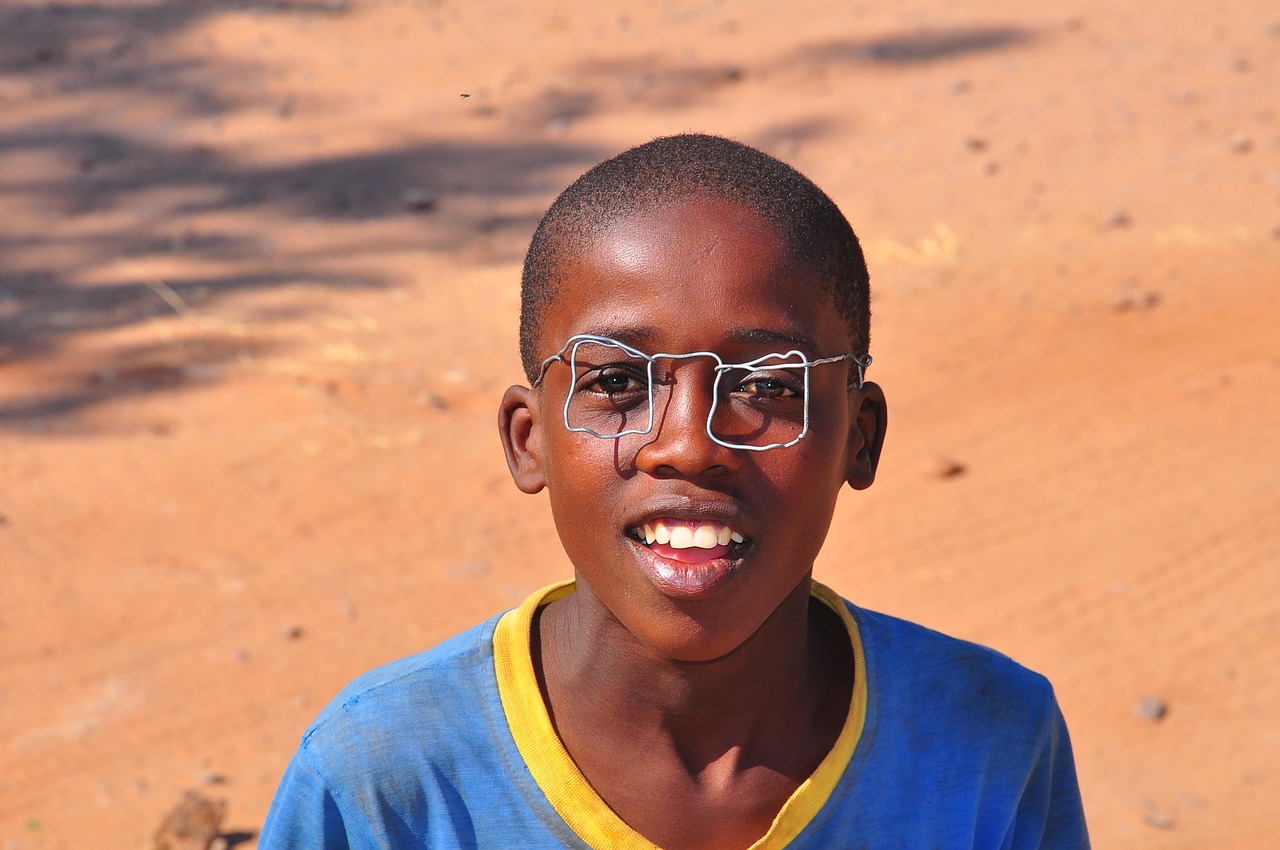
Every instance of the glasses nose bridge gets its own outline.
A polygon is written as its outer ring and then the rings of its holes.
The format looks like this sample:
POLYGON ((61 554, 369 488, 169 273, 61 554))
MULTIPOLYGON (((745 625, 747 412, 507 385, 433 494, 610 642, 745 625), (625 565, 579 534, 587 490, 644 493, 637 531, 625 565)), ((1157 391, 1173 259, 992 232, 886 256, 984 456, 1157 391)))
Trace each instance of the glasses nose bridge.
POLYGON ((715 406, 716 386, 720 376, 719 366, 723 365, 721 358, 712 352, 693 352, 678 354, 660 354, 653 356, 654 405, 658 410, 668 411, 674 403, 681 407, 691 407, 696 412, 701 411, 701 421, 706 424, 715 406))
POLYGON ((679 354, 659 354, 653 356, 653 433, 650 438, 660 442, 667 442, 674 437, 678 442, 710 440, 710 424, 717 403, 715 386, 720 374, 717 368, 724 362, 712 352, 692 352, 679 354))

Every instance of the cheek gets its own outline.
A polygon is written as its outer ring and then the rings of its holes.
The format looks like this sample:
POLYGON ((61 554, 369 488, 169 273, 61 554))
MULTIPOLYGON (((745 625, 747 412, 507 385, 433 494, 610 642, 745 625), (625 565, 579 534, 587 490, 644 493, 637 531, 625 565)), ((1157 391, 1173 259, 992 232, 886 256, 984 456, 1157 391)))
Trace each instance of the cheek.
POLYGON ((583 541, 613 532, 617 522, 609 511, 620 502, 615 496, 620 480, 614 468, 613 441, 591 439, 585 440, 575 435, 561 432, 548 435, 549 461, 547 465, 547 488, 554 519, 567 549, 576 541, 583 541))
POLYGON ((795 446, 761 453, 762 464, 767 463, 769 475, 780 482, 807 482, 816 488, 833 478, 842 480, 846 459, 848 428, 842 410, 814 412, 810 419, 808 434, 795 446))
POLYGON ((771 489, 771 509, 797 536, 821 540, 830 523, 836 500, 844 485, 845 472, 842 441, 836 440, 834 436, 814 433, 793 448, 775 450, 778 456, 759 458, 761 485, 771 489))

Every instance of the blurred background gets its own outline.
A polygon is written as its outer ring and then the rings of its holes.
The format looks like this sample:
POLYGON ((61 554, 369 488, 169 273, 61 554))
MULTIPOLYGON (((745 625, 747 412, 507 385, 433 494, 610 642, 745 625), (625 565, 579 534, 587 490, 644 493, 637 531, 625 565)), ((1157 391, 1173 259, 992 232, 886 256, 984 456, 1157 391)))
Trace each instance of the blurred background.
POLYGON ((569 574, 543 498, 522 497, 509 481, 495 432, 497 399, 520 375, 516 345, 519 263, 541 211, 592 163, 654 136, 693 129, 737 137, 795 164, 835 198, 865 242, 875 291, 872 377, 887 389, 892 423, 879 482, 842 500, 816 575, 856 602, 991 645, 1051 677, 1071 727, 1096 848, 1273 848, 1280 845, 1280 443, 1275 436, 1280 404, 1280 9, 1253 0, 1027 3, 1010 0, 535 2, 432 0, 6 0, 0 6, 0 848, 141 848, 187 789, 226 802, 223 845, 251 849, 277 781, 306 724, 344 683, 367 668, 425 648, 569 574))

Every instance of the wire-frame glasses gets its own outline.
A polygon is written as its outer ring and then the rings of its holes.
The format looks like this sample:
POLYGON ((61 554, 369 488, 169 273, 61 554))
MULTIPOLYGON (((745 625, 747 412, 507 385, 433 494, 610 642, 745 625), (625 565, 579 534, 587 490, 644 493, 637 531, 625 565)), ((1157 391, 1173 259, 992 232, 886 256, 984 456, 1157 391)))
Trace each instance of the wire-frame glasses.
POLYGON ((655 381, 654 366, 659 360, 713 359, 712 403, 705 423, 709 439, 729 449, 759 451, 794 446, 810 432, 810 373, 813 367, 850 360, 854 368, 848 388, 861 388, 871 356, 846 354, 811 360, 799 349, 765 355, 743 363, 727 363, 716 353, 707 351, 649 354, 606 336, 585 334, 572 336, 558 353, 544 360, 534 386, 540 386, 553 362, 565 362, 571 373, 571 384, 562 407, 566 429, 607 439, 649 434, 654 428, 657 387, 665 382, 655 381))

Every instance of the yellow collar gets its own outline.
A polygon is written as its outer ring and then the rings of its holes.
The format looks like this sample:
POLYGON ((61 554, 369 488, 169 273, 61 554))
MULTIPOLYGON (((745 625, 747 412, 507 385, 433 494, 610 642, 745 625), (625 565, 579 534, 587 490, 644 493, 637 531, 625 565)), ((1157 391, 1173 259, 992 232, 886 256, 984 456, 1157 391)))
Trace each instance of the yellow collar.
MULTIPOLYGON (((493 639, 497 684, 504 712, 518 749, 533 777, 556 811, 585 843, 600 850, 660 850, 620 819, 595 792, 570 757, 553 728, 534 673, 530 649, 531 628, 537 608, 575 592, 573 580, 551 585, 531 595, 521 606, 504 614, 497 625, 493 639)), ((803 782, 781 808, 768 831, 747 850, 771 850, 784 847, 815 817, 832 793, 852 757, 864 727, 867 702, 864 653, 856 624, 840 596, 814 581, 811 594, 837 614, 848 631, 855 659, 855 680, 848 716, 835 745, 809 778, 803 782)))

